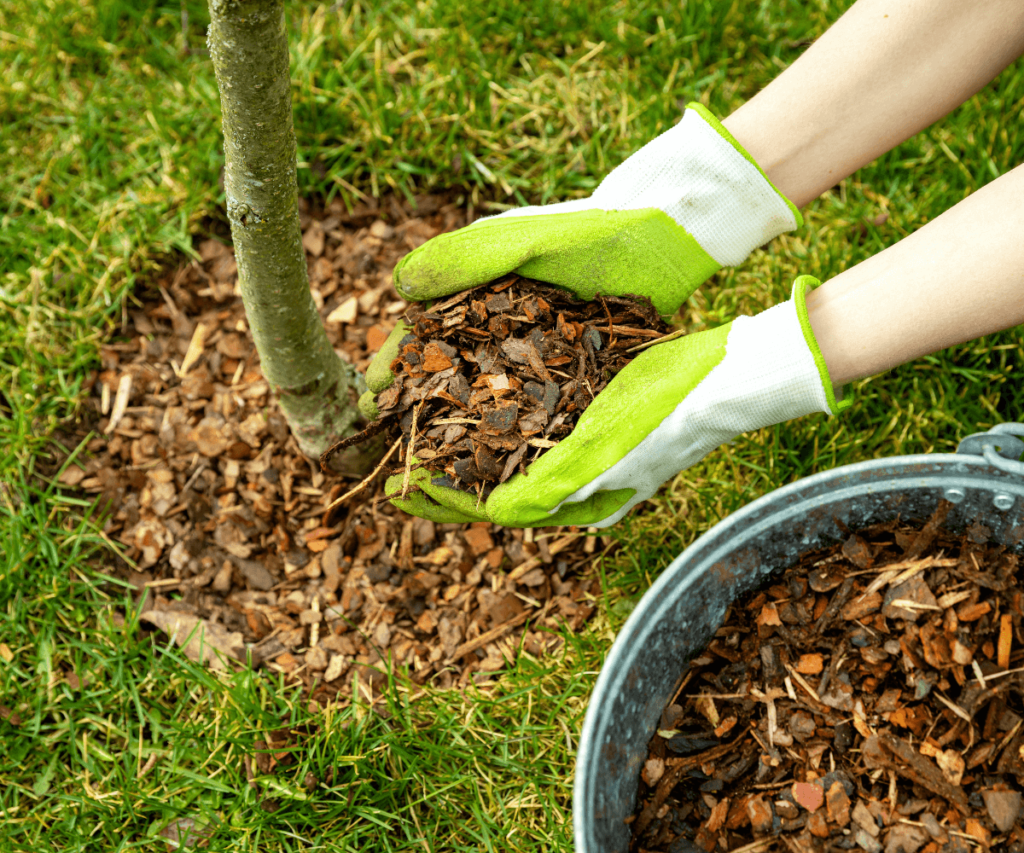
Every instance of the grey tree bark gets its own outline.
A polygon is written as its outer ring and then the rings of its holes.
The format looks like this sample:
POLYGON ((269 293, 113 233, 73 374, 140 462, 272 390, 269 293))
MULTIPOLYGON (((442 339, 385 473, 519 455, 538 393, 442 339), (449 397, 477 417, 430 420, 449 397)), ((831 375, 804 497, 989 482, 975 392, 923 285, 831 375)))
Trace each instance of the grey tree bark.
MULTIPOLYGON (((310 292, 297 205, 296 148, 290 92, 289 59, 283 0, 208 0, 211 17, 208 41, 222 103, 225 158, 225 191, 243 301, 264 374, 276 394, 302 452, 316 459, 336 439, 350 434, 360 416, 351 394, 365 390, 361 377, 334 352, 326 336, 310 292)), ((337 460, 340 467, 359 471, 367 461, 359 451, 337 460)))

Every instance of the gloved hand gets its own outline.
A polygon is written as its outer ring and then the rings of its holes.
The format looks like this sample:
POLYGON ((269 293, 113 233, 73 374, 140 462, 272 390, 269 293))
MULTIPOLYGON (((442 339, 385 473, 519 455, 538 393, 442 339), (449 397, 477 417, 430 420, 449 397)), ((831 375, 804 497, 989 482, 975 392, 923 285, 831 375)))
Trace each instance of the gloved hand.
MULTIPOLYGON (((407 299, 419 301, 438 298, 486 283, 513 271, 566 289, 587 300, 599 292, 608 295, 638 294, 648 297, 662 314, 669 317, 702 282, 724 265, 740 264, 753 249, 802 223, 800 212, 778 191, 720 122, 701 104, 690 104, 679 123, 640 149, 607 176, 589 198, 512 210, 480 220, 461 230, 436 237, 403 258, 394 270, 395 287, 407 299)), ((377 415, 374 396, 392 383, 389 366, 407 329, 400 322, 366 373, 369 392, 360 401, 361 410, 371 419, 377 415)))
MULTIPOLYGON (((615 377, 586 410, 570 435, 529 466, 526 475, 518 474, 499 485, 479 507, 476 496, 444 486, 423 469, 413 472, 409 480, 423 490, 392 502, 409 513, 440 521, 489 521, 511 527, 560 525, 607 526, 621 519, 636 504, 652 496, 661 484, 738 434, 818 411, 835 414, 849 405, 837 403, 824 362, 810 326, 805 301, 806 289, 819 283, 810 276, 800 276, 794 284, 792 299, 752 317, 741 316, 727 325, 649 347, 615 377)), ((387 480, 388 495, 402 491, 402 474, 387 480)))

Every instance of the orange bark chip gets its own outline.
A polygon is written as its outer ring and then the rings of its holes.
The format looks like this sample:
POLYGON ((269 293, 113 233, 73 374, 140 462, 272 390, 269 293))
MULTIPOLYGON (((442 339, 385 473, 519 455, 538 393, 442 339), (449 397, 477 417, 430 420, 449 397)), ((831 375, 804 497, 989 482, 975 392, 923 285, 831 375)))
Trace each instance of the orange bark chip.
POLYGON ((802 654, 796 666, 796 671, 802 674, 817 674, 823 672, 823 657, 820 653, 802 654))
POLYGON ((796 782, 792 787, 792 793, 796 802, 805 809, 810 812, 814 812, 822 806, 825 800, 825 793, 821 785, 804 782, 796 782))
POLYGON ((776 607, 774 603, 765 604, 756 620, 758 625, 763 626, 779 626, 782 624, 776 607))
POLYGON ((956 612, 959 620, 963 622, 975 621, 991 611, 991 604, 988 602, 980 602, 975 604, 961 606, 956 612))
POLYGON ((447 369, 452 366, 452 362, 450 358, 442 352, 439 346, 435 343, 429 343, 424 347, 423 354, 423 369, 428 372, 439 372, 447 369))
POLYGON ((368 352, 374 352, 378 351, 387 339, 389 332, 380 325, 375 323, 367 332, 366 337, 366 347, 368 352))
POLYGON ((998 655, 997 660, 998 666, 1004 670, 1009 668, 1012 643, 1012 614, 1007 613, 1001 616, 999 637, 998 642, 998 655))
POLYGON ((718 802, 712 810, 707 822, 706 828, 709 833, 717 833, 725 823, 729 812, 730 801, 728 797, 718 802))

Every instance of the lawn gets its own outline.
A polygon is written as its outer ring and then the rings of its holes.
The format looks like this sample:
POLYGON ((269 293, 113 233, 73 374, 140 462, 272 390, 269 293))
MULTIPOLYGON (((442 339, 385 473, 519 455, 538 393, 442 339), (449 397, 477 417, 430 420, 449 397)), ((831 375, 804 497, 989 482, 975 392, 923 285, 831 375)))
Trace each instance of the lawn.
MULTIPOLYGON (((856 384, 854 407, 839 420, 813 416, 741 437, 682 475, 657 497, 653 510, 616 528, 620 555, 602 565, 603 598, 589 628, 567 639, 559 659, 521 658, 491 692, 465 695, 393 684, 387 714, 368 713, 358 705, 311 714, 295 690, 260 674, 220 678, 139 637, 128 594, 96 572, 111 556, 100 522, 87 502, 53 484, 63 427, 80 413, 86 375, 98 364, 98 346, 119 329, 136 285, 192 249, 193 237, 223 222, 218 98, 204 42, 207 14, 203 2, 0 3, 0 203, 0 850, 166 850, 165 835, 205 825, 211 850, 571 850, 572 763, 588 695, 608 645, 635 600, 677 553, 720 518, 782 484, 836 465, 902 453, 949 452, 964 435, 1022 415, 1024 390, 1015 378, 1024 352, 1019 328, 967 344, 856 384), (303 731, 287 770, 247 778, 243 760, 268 733, 284 726, 303 731), (266 791, 278 802, 273 813, 258 805, 266 791)), ((775 3, 446 0, 289 4, 294 105, 303 195, 352 203, 369 196, 455 189, 465 204, 484 211, 584 195, 623 157, 677 120, 682 103, 696 99, 725 116, 792 61, 849 3, 775 3)), ((806 226, 711 280, 683 308, 692 328, 716 325, 783 300, 798 272, 826 279, 906 235, 1024 158, 1024 98, 1024 63, 1018 61, 983 92, 936 125, 833 188, 806 210, 806 226)))

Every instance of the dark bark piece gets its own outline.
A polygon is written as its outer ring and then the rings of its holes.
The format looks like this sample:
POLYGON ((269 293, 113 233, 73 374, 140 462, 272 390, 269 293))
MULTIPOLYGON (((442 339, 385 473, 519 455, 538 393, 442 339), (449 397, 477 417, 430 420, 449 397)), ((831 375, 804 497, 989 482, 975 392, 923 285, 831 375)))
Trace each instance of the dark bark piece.
POLYGON ((444 431, 443 440, 445 444, 449 445, 453 444, 466 434, 467 430, 465 426, 458 424, 454 424, 447 427, 444 431))
POLYGON ((884 598, 883 614, 890 619, 900 619, 913 622, 933 611, 924 608, 935 608, 937 604, 936 598, 919 574, 894 587, 891 587, 884 598), (909 602, 910 606, 896 602, 909 602))
POLYGON ((511 432, 506 434, 491 434, 479 432, 473 434, 473 440, 477 442, 485 445, 494 451, 513 451, 518 449, 523 442, 523 438, 511 432))
POLYGON ((475 300, 471 301, 470 311, 475 317, 476 321, 480 323, 486 323, 488 316, 488 311, 486 305, 483 301, 475 300))
POLYGON ((833 593, 832 597, 826 609, 815 625, 817 632, 822 633, 826 628, 830 626, 854 590, 854 580, 851 578, 846 578, 839 587, 837 592, 833 593))
POLYGON ((505 357, 516 363, 525 365, 529 363, 529 357, 528 353, 532 348, 530 343, 524 340, 512 338, 509 338, 501 343, 501 349, 505 357))
POLYGON ((704 737, 696 735, 690 735, 680 734, 668 739, 666 742, 668 748, 673 754, 687 756, 709 749, 718 745, 718 741, 713 738, 704 737))
POLYGON ((511 302, 507 293, 503 292, 501 293, 488 295, 484 300, 488 311, 493 313, 497 313, 510 311, 512 307, 511 302))
MULTIPOLYGON (((523 391, 540 404, 544 399, 545 393, 545 386, 538 382, 532 381, 527 381, 523 387, 523 391)), ((557 393, 557 385, 555 387, 557 393)))
POLYGON ((467 315, 468 310, 465 304, 453 309, 454 310, 442 321, 442 328, 447 329, 456 326, 464 322, 467 315))
POLYGON ((853 534, 843 543, 842 552, 845 557, 856 566, 861 569, 866 569, 870 567, 873 561, 871 550, 867 543, 859 535, 853 534))
POLYGON ((478 366, 480 373, 492 374, 499 372, 501 363, 499 354, 496 348, 486 344, 480 346, 476 353, 478 366))
POLYGON ((839 564, 834 563, 813 569, 809 575, 809 584, 812 590, 821 593, 827 592, 841 585, 847 574, 847 569, 839 564))
POLYGON ((464 404, 469 404, 470 387, 468 381, 464 375, 460 373, 456 373, 449 382, 449 388, 451 392, 458 400, 464 404))
POLYGON ((1014 827, 1021 810, 1021 794, 1017 791, 992 790, 984 792, 983 796, 987 811, 997 829, 1001 832, 1008 832, 1014 827))
POLYGON ((553 416, 559 400, 559 387, 553 382, 549 380, 545 382, 544 388, 544 392, 542 400, 542 405, 549 416, 553 416))
POLYGON ((904 557, 908 560, 917 559, 933 541, 946 517, 954 505, 943 498, 939 503, 932 516, 916 538, 904 557))
POLYGON ((521 434, 527 437, 540 434, 549 421, 548 413, 543 409, 538 409, 519 419, 518 427, 521 434))
POLYGON ((551 376, 543 362, 539 350, 533 341, 526 341, 527 346, 526 353, 528 362, 531 368, 539 377, 547 382, 551 382, 551 376))
POLYGON ((944 798, 961 809, 962 813, 966 815, 969 811, 967 798, 962 789, 947 782, 935 765, 927 760, 912 746, 901 739, 889 733, 881 733, 878 741, 907 766, 902 765, 898 762, 887 762, 890 767, 911 780, 944 798))
POLYGON ((783 667, 777 646, 773 644, 769 644, 761 647, 760 654, 764 676, 770 683, 774 683, 775 680, 784 673, 783 667))
POLYGON ((466 458, 458 459, 454 462, 454 471, 459 480, 467 484, 474 484, 480 480, 480 476, 474 456, 466 458))
POLYGON ((399 359, 406 362, 411 365, 419 365, 422 361, 423 346, 421 342, 415 339, 401 347, 399 359))
POLYGON ((499 483, 503 483, 509 479, 515 471, 524 457, 528 448, 528 444, 524 443, 509 456, 499 478, 499 483))
POLYGON ((543 358, 547 350, 546 336, 551 334, 550 329, 546 332, 542 327, 538 326, 531 330, 527 338, 533 345, 543 358))
POLYGON ((498 315, 490 318, 488 322, 488 331, 495 337, 502 338, 510 334, 513 329, 511 321, 505 316, 498 315))
POLYGON ((402 388, 401 384, 397 382, 390 387, 386 389, 379 394, 377 399, 378 407, 382 409, 391 408, 397 404, 402 388))
POLYGON ((513 403, 497 406, 484 414, 480 427, 482 432, 493 434, 500 434, 508 432, 515 426, 519 410, 518 404, 513 403))
POLYGON ((502 467, 495 455, 485 444, 478 444, 474 456, 476 466, 480 479, 490 481, 494 481, 500 478, 502 471, 502 467))

